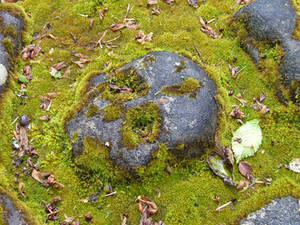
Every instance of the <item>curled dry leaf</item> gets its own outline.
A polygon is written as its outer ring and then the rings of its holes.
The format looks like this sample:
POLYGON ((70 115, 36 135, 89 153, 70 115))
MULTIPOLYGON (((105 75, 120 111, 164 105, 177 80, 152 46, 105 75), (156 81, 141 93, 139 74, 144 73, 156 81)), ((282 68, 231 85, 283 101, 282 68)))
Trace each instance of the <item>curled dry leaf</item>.
POLYGON ((46 224, 49 220, 52 221, 58 220, 57 214, 62 210, 60 210, 56 207, 58 206, 56 206, 59 201, 61 201, 61 197, 58 196, 54 198, 53 199, 51 203, 48 203, 44 202, 45 206, 45 210, 47 214, 47 217, 46 224))
POLYGON ((49 33, 48 33, 41 35, 40 38, 41 39, 48 37, 52 39, 57 40, 58 38, 53 35, 49 33))
POLYGON ((189 5, 190 5, 195 8, 198 8, 199 6, 197 0, 188 0, 189 5))
POLYGON ((233 118, 240 119, 244 118, 246 117, 245 113, 244 113, 238 108, 240 107, 236 105, 233 110, 230 114, 233 118))
POLYGON ((21 53, 22 57, 22 58, 24 61, 28 61, 35 58, 39 53, 41 51, 40 44, 40 40, 36 45, 34 44, 29 45, 24 48, 21 53))
POLYGON ((32 75, 31 68, 28 64, 28 66, 25 66, 23 69, 23 73, 27 80, 30 81, 32 80, 32 75))
POLYGON ((151 42, 152 40, 153 34, 152 32, 146 35, 145 34, 142 30, 139 30, 138 34, 137 35, 136 40, 142 44, 142 45, 146 42, 151 42))
POLYGON ((170 4, 176 3, 175 2, 175 0, 163 0, 165 3, 170 4))
POLYGON ((154 15, 159 15, 161 11, 160 12, 160 7, 158 6, 153 6, 152 9, 151 14, 154 15))
POLYGON ((138 200, 138 205, 140 213, 142 214, 146 213, 148 215, 152 215, 156 213, 157 213, 158 209, 157 205, 154 202, 154 201, 147 197, 143 197, 139 196, 137 200, 138 200))
POLYGON ((40 96, 40 100, 43 102, 40 107, 42 109, 46 111, 49 111, 51 106, 52 102, 51 98, 44 96, 40 96))
POLYGON ((251 104, 250 107, 257 111, 259 111, 263 114, 265 114, 269 112, 270 110, 267 106, 262 103, 265 100, 266 96, 263 92, 260 96, 261 97, 255 98, 257 97, 253 98, 254 104, 251 104))
POLYGON ((117 31, 122 29, 126 27, 126 25, 124 24, 112 24, 110 27, 111 30, 113 31, 117 31))
POLYGON ((232 75, 232 78, 236 79, 239 71, 240 69, 240 67, 239 66, 235 67, 231 67, 233 66, 230 64, 228 64, 229 69, 232 75))
POLYGON ((250 183, 250 181, 248 180, 241 180, 238 186, 237 187, 238 191, 239 190, 243 188, 247 189, 249 187, 250 183))
POLYGON ((67 66, 65 62, 66 61, 62 61, 57 63, 53 65, 52 64, 52 68, 57 69, 55 70, 59 71, 63 68, 67 66))
POLYGON ((251 165, 251 164, 246 161, 241 161, 239 164, 238 168, 240 173, 249 180, 252 178, 252 173, 253 169, 251 165))
POLYGON ((93 25, 95 21, 95 19, 93 17, 90 21, 89 25, 92 30, 93 25))
POLYGON ((64 185, 55 181, 54 175, 46 172, 42 173, 35 169, 33 169, 32 172, 32 177, 36 180, 43 185, 47 187, 52 186, 57 188, 58 187, 64 187, 64 185))
POLYGON ((199 17, 202 28, 201 26, 201 29, 204 33, 205 31, 205 33, 213 38, 218 39, 216 38, 221 38, 222 36, 222 34, 219 35, 215 32, 217 31, 214 31, 212 27, 209 26, 207 21, 205 21, 201 16, 199 17))
POLYGON ((109 10, 106 8, 102 9, 101 8, 98 12, 100 21, 102 21, 104 19, 105 13, 109 10))

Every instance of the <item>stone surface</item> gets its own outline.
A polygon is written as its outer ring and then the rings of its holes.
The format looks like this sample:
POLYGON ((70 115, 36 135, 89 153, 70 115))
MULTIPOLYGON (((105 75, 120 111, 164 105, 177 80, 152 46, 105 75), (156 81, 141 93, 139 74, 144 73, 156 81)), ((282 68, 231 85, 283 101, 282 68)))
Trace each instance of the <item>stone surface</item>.
POLYGON ((260 224, 269 225, 299 225, 300 223, 300 214, 298 213, 299 207, 299 205, 298 200, 290 196, 287 197, 274 199, 271 203, 267 205, 263 208, 252 213, 248 215, 249 216, 241 221, 240 220, 240 225, 262 225, 260 224))
MULTIPOLYGON (((216 88, 215 84, 206 74, 204 70, 191 60, 187 58, 174 53, 166 52, 153 52, 128 64, 120 69, 124 71, 130 68, 135 68, 138 75, 151 86, 147 95, 123 103, 126 109, 140 105, 152 101, 159 105, 162 117, 161 128, 161 132, 158 137, 157 141, 161 143, 165 143, 170 149, 175 149, 177 145, 183 143, 185 147, 181 151, 185 157, 192 157, 203 153, 203 146, 209 144, 213 139, 217 124, 217 115, 216 88), (197 93, 197 98, 191 98, 188 94, 180 96, 178 95, 167 95, 158 92, 165 86, 169 86, 183 82, 184 78, 194 78, 204 84, 197 93), (186 67, 179 72, 175 72, 176 68, 174 64, 183 62, 181 61, 185 61, 186 67), (147 61, 150 57, 152 62, 147 61)), ((103 109, 96 115, 90 118, 86 118, 86 106, 76 116, 67 123, 67 131, 71 138, 77 133, 78 135, 78 141, 73 144, 73 152, 75 157, 79 155, 83 150, 82 144, 84 136, 92 137, 102 141, 110 143, 110 157, 116 164, 131 167, 135 167, 141 165, 146 165, 152 158, 152 152, 158 148, 157 142, 152 143, 145 142, 133 149, 128 149, 122 145, 122 136, 120 131, 124 118, 119 119, 109 122, 102 119, 103 109)), ((97 96, 89 102, 101 109, 111 103, 97 96)), ((93 78, 91 82, 94 86, 106 80, 106 75, 102 74, 93 78)))
POLYGON ((3 83, 5 75, 5 71, 3 70, 2 65, 6 66, 5 67, 8 72, 10 68, 10 57, 12 57, 6 50, 6 49, 2 43, 3 39, 7 38, 11 39, 15 47, 15 50, 21 46, 22 35, 22 31, 24 28, 24 23, 23 19, 18 18, 5 11, 1 11, 1 8, 0 11, 0 19, 1 17, 0 30, 0 94, 4 87, 6 82, 3 83), (9 36, 5 36, 3 35, 5 34, 1 33, 1 30, 10 25, 12 25, 16 30, 16 36, 14 37, 7 35, 9 36))
POLYGON ((246 27, 249 33, 249 36, 259 41, 264 40, 274 43, 280 41, 285 52, 285 56, 280 66, 280 72, 283 76, 285 85, 290 85, 294 82, 299 82, 300 78, 300 42, 292 39, 292 34, 296 26, 297 15, 293 6, 290 0, 256 0, 256 1, 240 9, 235 15, 236 17, 241 18, 245 21, 246 27))
POLYGON ((27 225, 27 224, 24 219, 22 214, 19 211, 14 205, 13 202, 7 195, 3 194, 0 193, 0 203, 3 208, 3 215, 2 215, 7 224, 8 225, 27 225))

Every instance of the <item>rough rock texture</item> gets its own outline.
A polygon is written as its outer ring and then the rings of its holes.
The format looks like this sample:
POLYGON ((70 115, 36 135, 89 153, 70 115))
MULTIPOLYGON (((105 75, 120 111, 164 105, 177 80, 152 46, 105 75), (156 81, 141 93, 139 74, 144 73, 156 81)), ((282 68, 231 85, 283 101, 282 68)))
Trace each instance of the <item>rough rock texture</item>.
POLYGON ((259 41, 264 40, 274 43, 280 41, 285 52, 285 56, 280 66, 280 72, 284 78, 285 84, 290 85, 294 82, 299 82, 300 78, 300 42, 296 40, 292 40, 292 34, 296 26, 297 15, 293 6, 290 0, 258 0, 240 9, 236 14, 237 18, 242 18, 246 25, 250 37, 254 38, 259 41))
POLYGON ((10 39, 12 44, 14 45, 14 51, 21 46, 22 32, 24 28, 24 21, 21 19, 14 16, 8 12, 0 10, 0 94, 4 87, 7 79, 7 71, 9 71, 10 67, 10 57, 12 57, 11 53, 8 52, 3 44, 3 40, 6 38, 10 39), (12 36, 7 33, 3 32, 8 26, 12 25, 16 31, 16 35, 12 36), (6 69, 6 72, 3 68, 3 65, 6 69))
MULTIPOLYGON (((170 149, 175 149, 178 144, 184 144, 184 148, 181 151, 185 157, 192 157, 203 153, 203 146, 209 144, 213 139, 217 123, 217 116, 216 87, 214 83, 206 74, 204 70, 191 60, 185 57, 169 52, 153 52, 128 64, 121 68, 124 72, 129 68, 135 68, 137 73, 146 82, 150 85, 150 89, 147 95, 123 103, 126 109, 152 101, 159 105, 162 117, 161 128, 157 141, 161 143, 165 143, 170 149), (165 86, 181 83, 184 78, 194 78, 203 83, 203 85, 197 93, 196 98, 191 98, 189 94, 181 95, 168 95, 158 92, 165 86), (175 72, 176 68, 174 64, 185 61, 185 68, 180 71, 175 72)), ((150 143, 146 142, 133 149, 128 149, 122 145, 122 136, 120 131, 124 118, 119 119, 109 122, 102 119, 103 109, 96 115, 90 118, 85 117, 86 107, 66 124, 67 130, 71 138, 77 132, 78 136, 78 140, 73 146, 73 150, 74 156, 79 155, 83 149, 82 141, 84 136, 92 137, 102 141, 110 143, 110 157, 116 164, 131 167, 135 167, 141 165, 145 165, 152 159, 152 152, 158 148, 157 142, 150 143)), ((89 102, 101 109, 111 103, 97 96, 89 102)), ((90 81, 95 86, 105 80, 108 75, 100 74, 90 81)))
POLYGON ((287 197, 274 199, 271 203, 267 205, 263 208, 252 213, 246 218, 241 221, 240 220, 240 225, 258 225, 262 224, 267 225, 296 225, 300 224, 300 215, 298 212, 299 207, 298 200, 290 196, 287 197))
POLYGON ((4 211, 3 215, 1 215, 7 223, 7 225, 27 225, 27 224, 23 218, 23 216, 14 205, 12 200, 6 195, 2 194, 0 194, 0 203, 2 206, 4 211))

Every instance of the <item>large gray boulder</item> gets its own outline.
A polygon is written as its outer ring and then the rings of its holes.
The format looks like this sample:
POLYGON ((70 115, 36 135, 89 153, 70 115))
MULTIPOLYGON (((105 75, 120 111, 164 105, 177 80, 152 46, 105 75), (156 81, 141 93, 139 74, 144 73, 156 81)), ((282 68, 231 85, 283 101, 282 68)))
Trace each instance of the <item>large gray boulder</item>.
POLYGON ((269 225, 296 225, 300 224, 300 214, 298 213, 299 207, 298 200, 291 196, 287 196, 289 197, 277 198, 272 201, 272 202, 261 209, 254 212, 250 214, 246 218, 241 221, 240 220, 240 225, 256 225, 260 224, 269 225))
MULTIPOLYGON (((217 114, 216 87, 213 81, 206 75, 205 71, 194 62, 187 58, 174 53, 164 51, 150 53, 123 66, 119 71, 128 71, 133 69, 143 82, 149 85, 149 89, 147 93, 134 99, 127 101, 118 101, 116 102, 124 108, 124 115, 117 119, 108 121, 103 118, 104 110, 111 102, 103 98, 103 94, 94 95, 75 117, 68 122, 66 126, 68 133, 72 139, 76 134, 77 140, 73 145, 74 158, 81 154, 83 150, 83 141, 86 136, 99 140, 107 144, 110 157, 117 165, 125 166, 131 168, 142 165, 146 165, 152 158, 152 152, 158 149, 158 143, 164 143, 172 151, 186 157, 193 157, 202 154, 205 147, 211 144, 214 136, 217 124, 217 114), (133 109, 145 107, 149 103, 157 107, 160 115, 159 124, 160 122, 159 131, 156 137, 150 141, 146 138, 138 146, 131 148, 124 144, 123 126, 128 124, 128 112, 133 109), (196 90, 191 86, 191 93, 179 93, 175 94, 162 91, 164 87, 173 87, 179 84, 183 84, 186 81, 195 81, 202 86, 196 90), (92 106, 94 109, 95 105, 100 111, 93 116, 87 117, 87 109, 92 106)), ((109 76, 105 74, 100 74, 89 81, 93 87, 105 86, 110 85, 109 76)), ((140 114, 138 118, 133 118, 133 124, 143 123, 139 120, 144 116, 140 114)), ((154 118, 155 111, 150 113, 154 118)), ((141 129, 133 132, 143 132, 141 129)), ((148 114, 147 110, 141 114, 148 114)), ((92 87, 89 93, 94 92, 92 87)))
POLYGON ((249 36, 259 41, 268 41, 274 43, 280 42, 284 50, 285 55, 280 66, 280 72, 284 79, 284 84, 292 86, 295 88, 299 84, 300 78, 300 41, 292 39, 292 34, 296 26, 297 15, 293 5, 290 0, 257 0, 252 3, 240 9, 235 15, 238 18, 245 22, 249 36))
POLYGON ((24 28, 24 21, 22 18, 12 15, 11 13, 0 8, 0 94, 6 84, 8 76, 8 72, 10 69, 11 64, 10 61, 11 57, 14 57, 18 49, 21 45, 22 39, 22 32, 24 28))

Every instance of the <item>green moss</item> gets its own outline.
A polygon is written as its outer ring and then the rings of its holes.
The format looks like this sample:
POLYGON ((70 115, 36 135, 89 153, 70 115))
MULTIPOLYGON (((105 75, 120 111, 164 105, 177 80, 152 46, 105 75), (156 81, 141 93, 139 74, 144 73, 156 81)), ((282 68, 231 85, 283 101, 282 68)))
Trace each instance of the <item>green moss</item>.
POLYGON ((111 121, 116 120, 122 117, 123 117, 124 111, 124 106, 121 104, 112 104, 104 108, 104 112, 103 117, 104 120, 111 121))
POLYGON ((293 34, 292 38, 296 40, 299 40, 300 42, 300 18, 298 17, 296 21, 296 27, 293 33, 293 34))
POLYGON ((91 117, 95 116, 99 111, 99 108, 96 106, 92 104, 90 104, 87 108, 86 113, 86 117, 90 118, 91 117))
POLYGON ((11 24, 5 27, 4 28, 1 33, 6 37, 9 36, 13 38, 15 38, 17 34, 16 28, 11 24))
POLYGON ((193 78, 185 78, 181 84, 175 84, 171 86, 164 86, 160 91, 160 93, 163 93, 169 95, 177 95, 181 96, 186 94, 190 94, 190 97, 196 97, 198 92, 199 92, 200 88, 202 85, 197 79, 193 78))
POLYGON ((14 49, 15 47, 11 39, 9 38, 4 38, 2 41, 2 43, 8 53, 12 55, 14 54, 14 49))
POLYGON ((152 143, 156 140, 160 132, 161 115, 160 110, 158 105, 153 102, 148 102, 148 103, 128 109, 126 113, 125 121, 124 121, 121 129, 122 135, 122 140, 124 145, 129 149, 136 147, 141 143, 145 141, 152 143))

